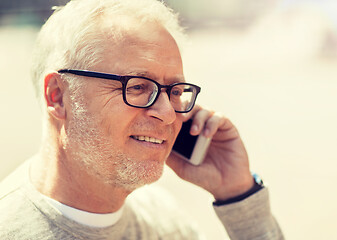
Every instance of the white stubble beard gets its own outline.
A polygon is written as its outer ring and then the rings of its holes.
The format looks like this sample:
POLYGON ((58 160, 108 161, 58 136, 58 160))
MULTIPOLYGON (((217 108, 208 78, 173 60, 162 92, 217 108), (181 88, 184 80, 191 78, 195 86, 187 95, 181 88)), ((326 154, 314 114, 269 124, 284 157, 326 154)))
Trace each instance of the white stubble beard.
POLYGON ((84 103, 84 98, 78 85, 72 96, 72 109, 73 117, 69 122, 66 139, 64 143, 64 150, 70 150, 73 160, 79 162, 90 175, 95 177, 104 184, 123 189, 130 192, 142 186, 153 182, 159 179, 163 171, 163 164, 159 161, 146 161, 137 159, 133 159, 114 146, 111 141, 110 137, 106 137, 100 127, 99 122, 95 116, 92 116, 84 103), (76 146, 77 152, 71 151, 72 146, 76 146))

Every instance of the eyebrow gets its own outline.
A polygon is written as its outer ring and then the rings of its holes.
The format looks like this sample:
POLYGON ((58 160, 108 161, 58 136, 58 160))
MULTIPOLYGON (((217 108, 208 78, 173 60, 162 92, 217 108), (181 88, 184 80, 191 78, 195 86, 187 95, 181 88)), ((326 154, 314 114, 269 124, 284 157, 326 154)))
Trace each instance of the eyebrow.
MULTIPOLYGON (((126 75, 135 76, 146 77, 156 81, 159 79, 152 73, 147 71, 129 71, 124 74, 126 75)), ((185 82, 185 80, 183 76, 175 76, 177 77, 170 78, 166 78, 169 82, 174 83, 185 82)))

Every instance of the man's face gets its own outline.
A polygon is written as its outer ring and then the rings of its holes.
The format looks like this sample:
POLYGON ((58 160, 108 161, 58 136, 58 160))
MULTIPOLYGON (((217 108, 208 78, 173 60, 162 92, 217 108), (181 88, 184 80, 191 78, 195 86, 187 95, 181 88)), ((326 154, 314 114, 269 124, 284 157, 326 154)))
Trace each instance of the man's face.
MULTIPOLYGON (((92 175, 98 177, 103 182, 127 189, 132 190, 142 185, 155 181, 161 176, 164 163, 170 153, 173 144, 182 124, 181 114, 177 114, 172 107, 165 91, 161 93, 157 101, 152 107, 145 109, 131 107, 125 104, 122 99, 121 82, 83 77, 79 80, 84 82, 84 86, 71 93, 71 110, 67 116, 65 127, 67 138, 65 142, 65 149, 71 156, 78 163, 92 175)), ((101 63, 90 70, 121 75, 136 75, 145 76, 154 80, 161 84, 170 84, 183 81, 183 73, 180 53, 173 38, 163 29, 155 25, 151 25, 140 30, 130 28, 123 42, 117 45, 109 46, 101 63)))

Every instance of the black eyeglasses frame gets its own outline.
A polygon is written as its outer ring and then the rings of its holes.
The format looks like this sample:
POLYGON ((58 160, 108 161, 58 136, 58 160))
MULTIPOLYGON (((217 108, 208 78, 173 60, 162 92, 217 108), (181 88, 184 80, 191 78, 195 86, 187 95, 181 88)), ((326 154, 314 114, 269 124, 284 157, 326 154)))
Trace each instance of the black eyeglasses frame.
POLYGON ((118 81, 122 83, 122 89, 123 101, 129 106, 137 108, 148 108, 152 106, 157 100, 161 92, 161 89, 164 88, 166 89, 166 92, 170 100, 170 96, 171 90, 172 88, 178 85, 188 85, 195 88, 196 89, 196 93, 193 100, 193 104, 186 110, 182 111, 175 110, 175 112, 180 113, 186 113, 192 110, 195 104, 196 99, 201 90, 199 86, 189 83, 180 82, 171 84, 172 85, 162 85, 157 82, 154 80, 146 77, 140 76, 123 76, 111 74, 92 71, 84 70, 64 69, 58 70, 59 74, 68 73, 75 75, 89 77, 118 81), (157 93, 155 98, 145 106, 139 106, 130 104, 127 100, 126 95, 126 89, 127 83, 131 78, 136 78, 145 79, 150 81, 154 83, 158 88, 158 93, 157 93))

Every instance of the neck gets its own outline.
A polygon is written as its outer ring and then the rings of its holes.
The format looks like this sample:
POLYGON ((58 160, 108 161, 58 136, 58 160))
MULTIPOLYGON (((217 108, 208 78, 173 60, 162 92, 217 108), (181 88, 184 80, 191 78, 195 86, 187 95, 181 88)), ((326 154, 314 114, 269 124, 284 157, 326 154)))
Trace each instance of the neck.
POLYGON ((76 164, 71 164, 72 159, 68 159, 61 151, 49 151, 53 148, 44 147, 35 157, 32 162, 30 173, 31 182, 37 189, 41 193, 66 205, 85 211, 95 213, 110 213, 118 211, 123 205, 126 198, 130 192, 120 188, 100 182, 96 177, 90 175, 84 171, 85 167, 81 168, 76 167, 76 164))

